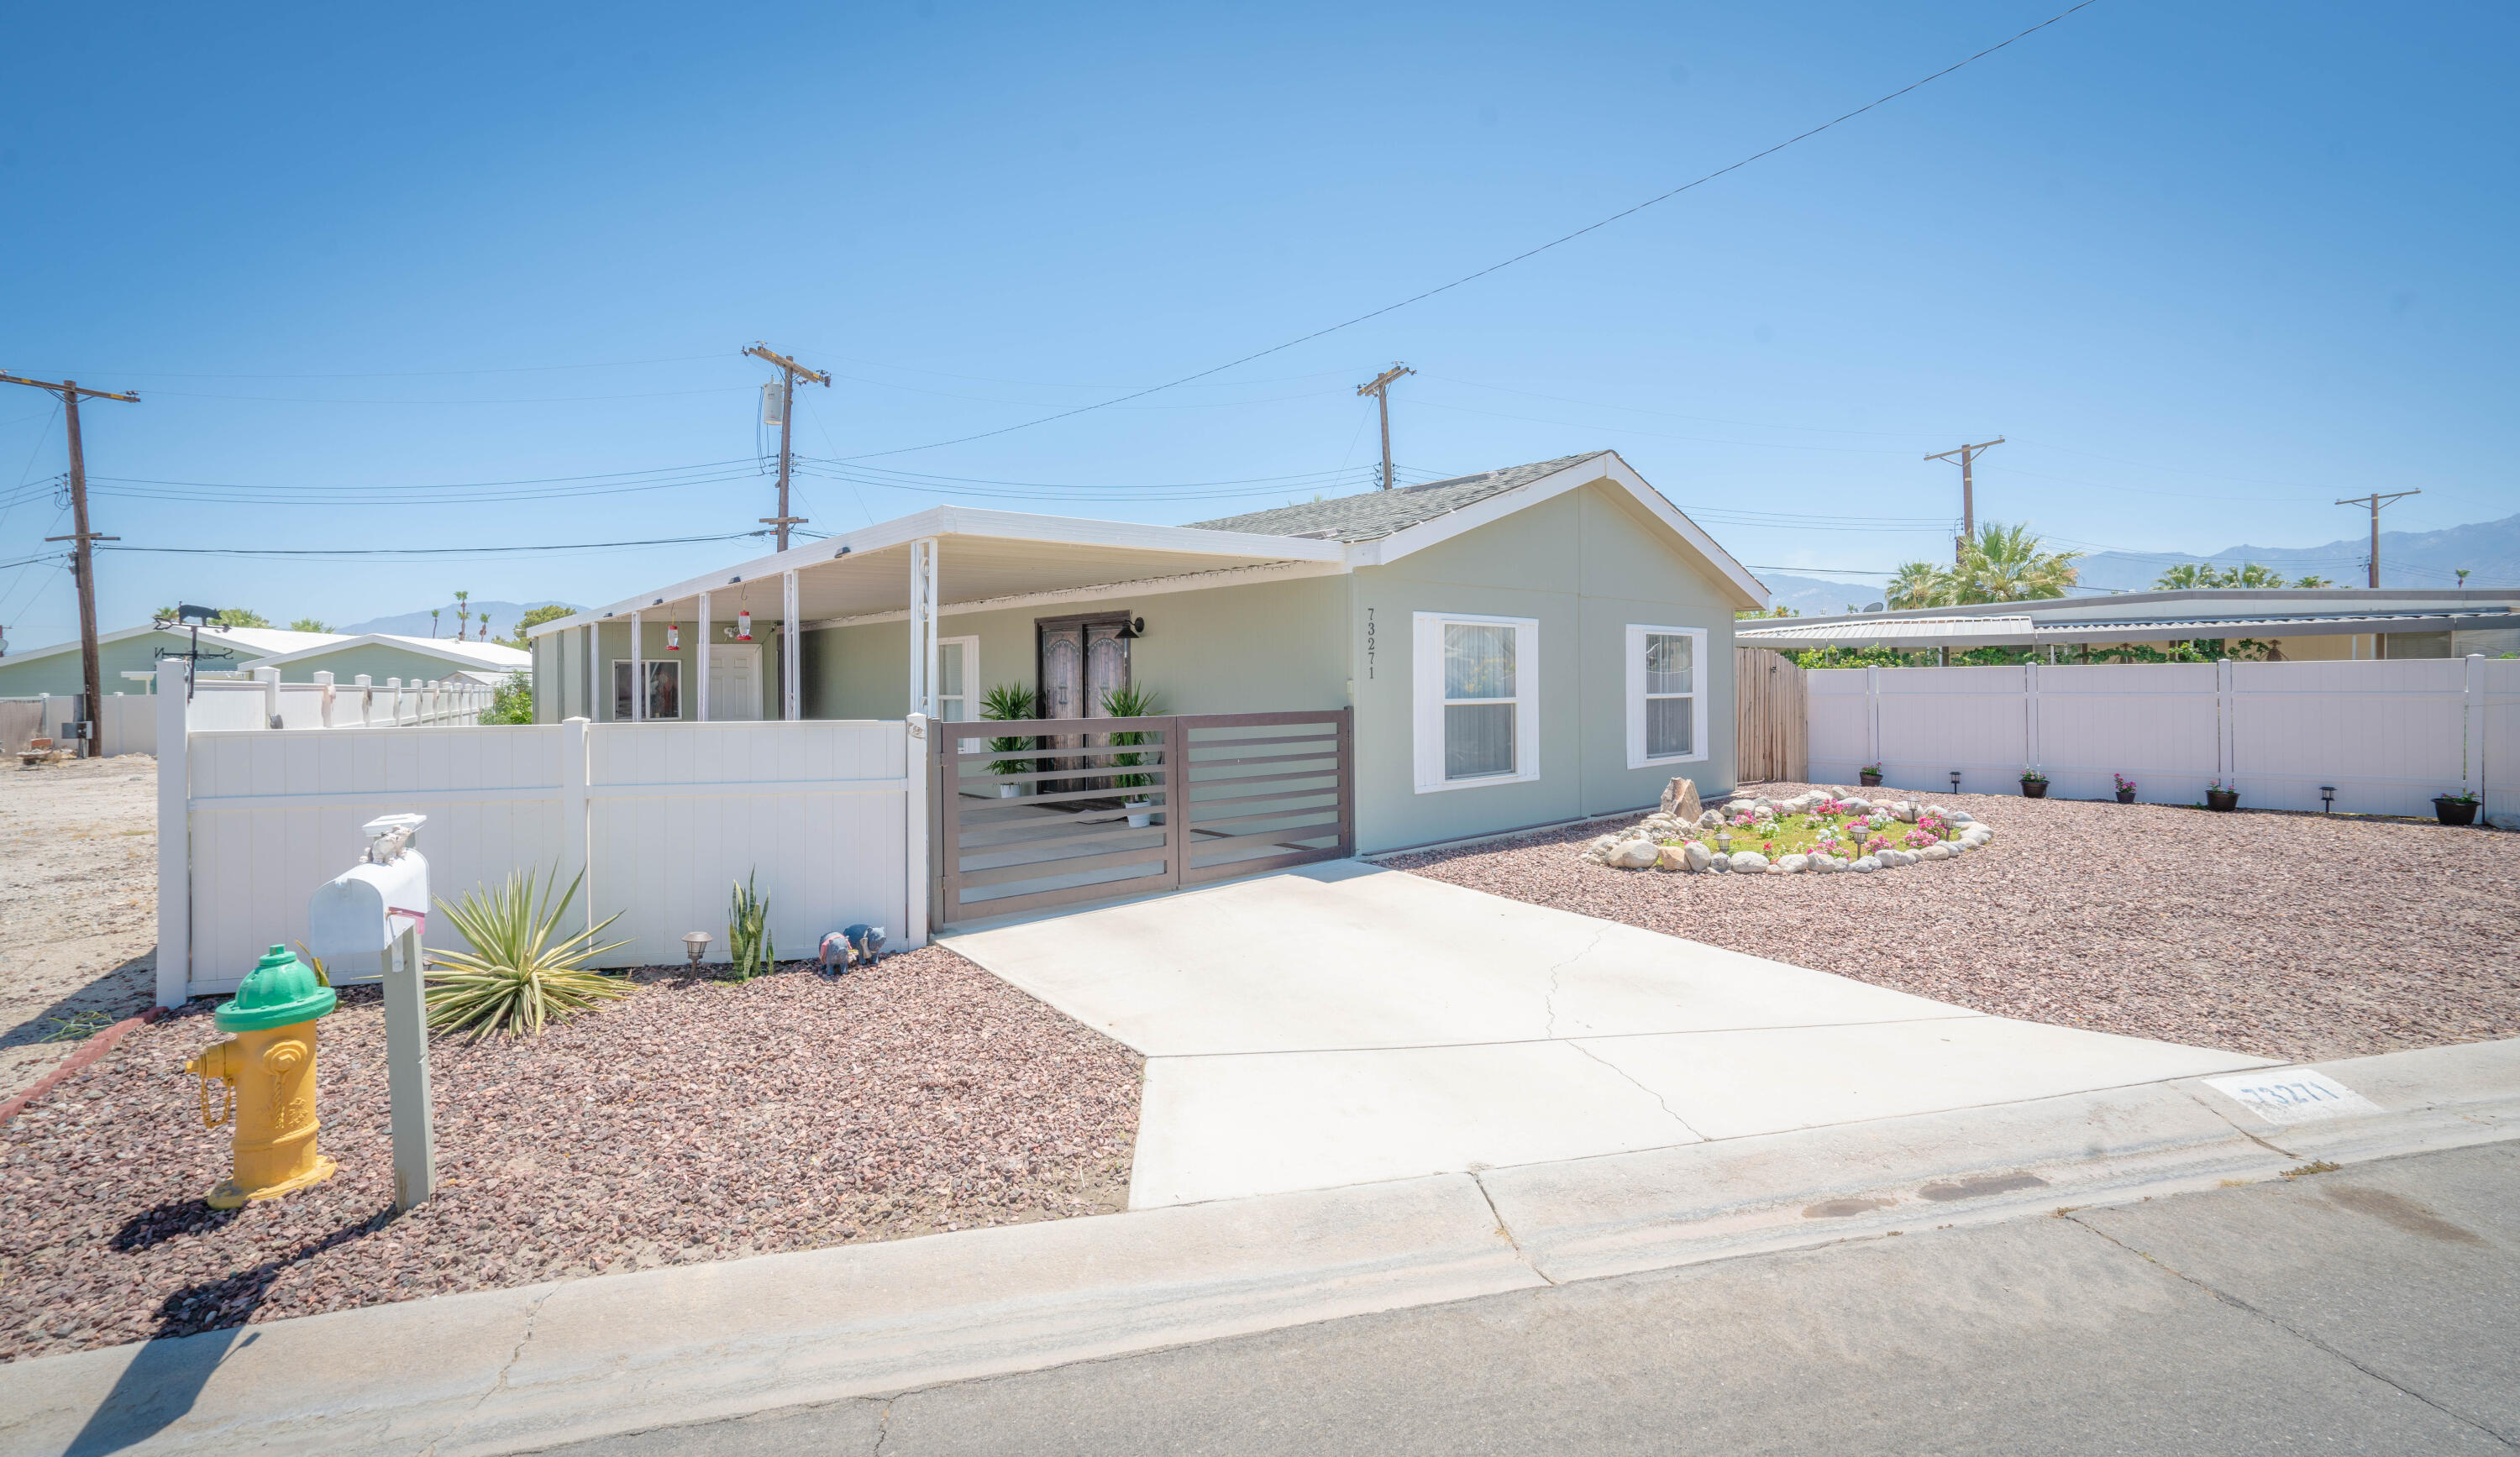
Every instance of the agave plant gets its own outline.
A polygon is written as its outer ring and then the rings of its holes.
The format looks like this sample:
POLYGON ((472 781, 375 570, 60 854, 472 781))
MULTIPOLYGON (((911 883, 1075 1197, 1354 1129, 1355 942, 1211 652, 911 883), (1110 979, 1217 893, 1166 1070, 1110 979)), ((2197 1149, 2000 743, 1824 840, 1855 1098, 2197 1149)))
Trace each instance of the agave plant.
POLYGON ((562 936, 559 928, 582 884, 582 872, 552 905, 556 868, 538 884, 531 872, 513 871, 496 891, 470 891, 458 906, 439 899, 435 905, 474 949, 432 953, 426 993, 428 1025, 439 1033, 470 1032, 476 1041, 496 1032, 518 1037, 534 1036, 555 1020, 628 993, 622 980, 584 966, 590 958, 629 944, 625 941, 597 946, 593 942, 618 918, 618 913, 593 928, 562 936))
POLYGON ((752 874, 748 873, 745 883, 732 886, 728 939, 730 957, 729 978, 742 982, 772 969, 775 962, 775 951, 767 924, 768 902, 754 891, 752 874))
MULTIPOLYGON (((1157 695, 1152 689, 1132 684, 1105 691, 1103 703, 1104 712, 1115 719, 1159 716, 1163 711, 1157 695)), ((1107 743, 1113 746, 1147 744, 1155 736, 1146 730, 1120 730, 1107 734, 1107 743)), ((1113 755, 1109 762, 1115 770, 1157 762, 1158 754, 1134 752, 1113 755)), ((1139 773, 1119 773, 1110 780, 1113 787, 1127 789, 1141 788, 1155 783, 1155 775, 1139 773)))
MULTIPOLYGON (((992 721, 1020 721, 1040 718, 1039 701, 1033 689, 1018 683, 1008 683, 989 687, 982 699, 981 718, 992 721)), ((1038 740, 1029 736, 1002 736, 990 737, 986 746, 992 753, 1011 754, 1037 747, 1038 740)), ((1010 758, 990 762, 989 773, 996 774, 1017 774, 1032 772, 1036 763, 1029 759, 1010 758)))

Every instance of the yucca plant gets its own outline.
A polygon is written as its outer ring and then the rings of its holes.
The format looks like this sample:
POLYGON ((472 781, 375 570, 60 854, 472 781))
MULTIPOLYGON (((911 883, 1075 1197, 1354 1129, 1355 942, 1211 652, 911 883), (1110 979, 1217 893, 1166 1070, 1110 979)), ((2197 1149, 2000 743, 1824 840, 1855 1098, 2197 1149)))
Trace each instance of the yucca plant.
MULTIPOLYGON (((1160 715, 1163 709, 1154 690, 1134 684, 1106 691, 1103 700, 1104 713, 1113 718, 1138 718, 1160 715)), ((1155 736, 1147 730, 1120 730, 1107 734, 1107 743, 1112 746, 1146 744, 1155 736)), ((1155 782, 1155 775, 1119 773, 1110 781, 1113 787, 1125 789, 1139 788, 1155 782)), ((1160 756, 1154 754, 1125 753, 1112 756, 1109 762, 1114 769, 1152 763, 1160 756)))
POLYGON ((753 875, 748 872, 746 882, 732 886, 728 939, 731 980, 743 981, 772 969, 776 955, 767 923, 768 902, 753 889, 753 875))
POLYGON ((562 936, 560 927, 583 882, 582 871, 554 905, 549 894, 556 880, 556 867, 538 884, 530 871, 513 871, 496 891, 473 890, 454 906, 441 898, 435 904, 474 949, 432 953, 426 988, 427 1019, 431 1030, 443 1033, 469 1032, 475 1042, 497 1032, 518 1038, 536 1035, 553 1021, 628 993, 625 982, 583 965, 591 958, 629 944, 625 941, 596 947, 595 940, 618 918, 618 913, 593 928, 562 936))
MULTIPOLYGON (((1039 718, 1039 703, 1035 691, 1019 683, 1008 683, 989 687, 982 699, 981 718, 991 721, 1019 721, 1039 718)), ((988 739, 987 748, 991 753, 1012 754, 1037 747, 1037 739, 1027 736, 999 736, 988 739)), ((1034 760, 1010 758, 990 762, 989 773, 997 774, 1017 774, 1031 772, 1035 766, 1034 760)))

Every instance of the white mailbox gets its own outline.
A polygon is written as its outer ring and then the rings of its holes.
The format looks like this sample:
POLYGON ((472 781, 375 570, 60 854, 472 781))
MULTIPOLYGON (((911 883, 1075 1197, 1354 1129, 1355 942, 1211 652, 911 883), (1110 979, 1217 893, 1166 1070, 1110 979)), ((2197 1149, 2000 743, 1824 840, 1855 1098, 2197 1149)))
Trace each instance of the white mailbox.
POLYGON ((382 817, 362 826, 369 842, 364 861, 316 889, 308 902, 308 949, 326 963, 334 981, 362 980, 367 957, 376 957, 386 1027, 389 1106, 398 1212, 408 1210, 434 1192, 433 1134, 427 1056, 426 993, 422 936, 431 903, 428 860, 411 842, 427 817, 403 813, 382 817))
POLYGON ((365 964, 355 958, 374 957, 390 949, 407 932, 424 928, 429 902, 428 864, 417 849, 404 849, 396 858, 383 863, 361 862, 317 889, 308 902, 308 949, 328 962, 340 964, 355 979, 360 973, 351 969, 365 964))

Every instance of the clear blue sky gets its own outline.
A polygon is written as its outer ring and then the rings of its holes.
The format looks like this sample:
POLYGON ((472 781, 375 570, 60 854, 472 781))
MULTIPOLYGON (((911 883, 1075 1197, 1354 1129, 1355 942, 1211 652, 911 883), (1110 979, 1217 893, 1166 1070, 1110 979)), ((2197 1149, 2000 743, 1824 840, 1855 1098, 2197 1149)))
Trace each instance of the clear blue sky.
MULTIPOLYGON (((2059 4, 971 7, 940 1, 886 7, 12 7, 0 23, 1 369, 142 391, 146 403, 88 407, 88 462, 102 491, 173 490, 213 500, 100 494, 98 524, 135 546, 334 547, 573 543, 742 531, 771 508, 747 342, 762 337, 843 375, 800 416, 799 448, 832 459, 984 431, 1228 361, 1446 282, 1758 151, 2045 20, 2059 4), (467 501, 443 487, 730 463, 663 489, 467 501)), ((2413 7, 2101 0, 2049 29, 1839 128, 1485 280, 1177 391, 965 445, 881 456, 803 483, 804 512, 833 530, 949 501, 1179 522, 1356 488, 1375 447, 1358 383, 1394 359, 1422 371, 1396 389, 1396 454, 1415 478, 1612 446, 1752 564, 1875 570, 1945 551, 1958 473, 1920 455, 2002 433, 1979 477, 1979 509, 2078 545, 2152 550, 2318 544, 2360 529, 2335 496, 2420 487, 2388 524, 2424 529, 2513 512, 2517 89, 2508 81, 2520 12, 2500 2, 2413 7), (869 467, 943 477, 965 496, 870 482, 869 467)), ((310 564, 117 552, 99 573, 109 627, 178 597, 340 621, 474 596, 604 600, 761 550, 737 542, 519 559, 310 564)), ((16 389, 0 397, 1 560, 68 528, 40 482, 65 464, 47 399, 16 389)), ((75 632, 68 579, 46 563, 0 572, 0 621, 22 647, 75 632)))

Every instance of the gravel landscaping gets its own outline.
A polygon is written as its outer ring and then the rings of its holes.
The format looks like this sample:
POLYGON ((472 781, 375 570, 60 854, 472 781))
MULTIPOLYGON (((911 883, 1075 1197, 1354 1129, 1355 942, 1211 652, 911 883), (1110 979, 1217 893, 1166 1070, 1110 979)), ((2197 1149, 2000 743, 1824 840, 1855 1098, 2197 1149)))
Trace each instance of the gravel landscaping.
MULTIPOLYGON (((1863 875, 1709 875, 1611 868, 1580 858, 1608 822, 1386 860, 1386 865, 1502 896, 1598 916, 2016 1018, 2305 1061, 2520 1035, 2520 835, 2402 821, 1935 792, 1926 800, 1973 815, 1998 832, 1992 848, 1958 860, 1863 875)), ((1781 800, 1816 785, 1763 784, 1755 791, 1781 800)), ((1917 797, 1887 789, 1840 791, 1883 798, 1917 797)))
POLYGON ((830 981, 801 964, 745 984, 688 981, 677 969, 640 972, 633 995, 522 1042, 439 1040, 431 1050, 440 1183, 436 1197, 400 1219, 388 1218, 392 1191, 381 1008, 373 989, 343 989, 341 1009, 320 1022, 321 1145, 341 1171, 315 1188, 227 1214, 209 1211, 201 1197, 228 1170, 229 1129, 204 1130, 187 1059, 218 1038, 206 999, 134 1033, 97 1064, 65 1082, 0 1131, 0 1360, 19 1358, 459 1291, 1123 1209, 1141 1091, 1141 1059, 946 950, 930 947, 830 981))

